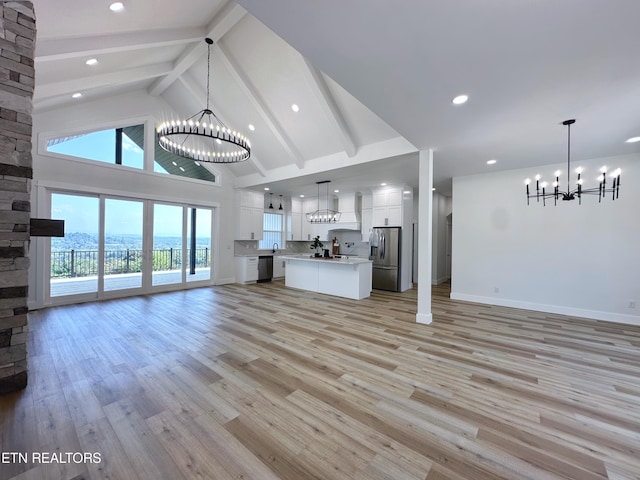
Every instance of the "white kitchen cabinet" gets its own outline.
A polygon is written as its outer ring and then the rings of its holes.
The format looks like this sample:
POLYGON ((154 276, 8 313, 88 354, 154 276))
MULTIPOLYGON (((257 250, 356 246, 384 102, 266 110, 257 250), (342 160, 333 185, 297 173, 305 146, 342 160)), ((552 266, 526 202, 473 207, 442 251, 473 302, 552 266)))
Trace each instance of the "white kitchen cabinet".
POLYGON ((393 226, 403 226, 403 196, 401 188, 387 188, 374 191, 372 197, 372 227, 393 226))
POLYGON ((306 217, 306 213, 312 212, 318 209, 317 199, 305 199, 302 203, 301 226, 301 233, 300 240, 305 241, 310 241, 314 238, 316 234, 315 225, 307 221, 306 217))
POLYGON ((240 190, 236 192, 237 211, 236 226, 236 240, 261 240, 263 236, 264 195, 260 193, 246 190, 240 190))
POLYGON ((291 198, 291 211, 289 214, 288 229, 287 236, 288 240, 297 241, 305 240, 307 239, 302 237, 302 222, 306 220, 303 214, 302 200, 299 198, 291 198))
POLYGON ((291 212, 296 213, 300 213, 300 214, 304 213, 303 210, 303 203, 301 198, 292 197, 291 200, 291 212))
POLYGON ((315 236, 319 236, 319 240, 324 243, 325 243, 324 248, 329 248, 330 250, 330 245, 327 244, 330 240, 329 235, 329 230, 336 227, 335 225, 329 224, 323 224, 317 223, 319 224, 314 224, 314 234, 312 238, 315 238, 315 236))
POLYGON ((236 264, 236 279, 237 283, 247 283, 256 282, 258 279, 258 256, 235 256, 236 264))
POLYGON ((302 235, 302 222, 307 220, 305 218, 303 221, 303 215, 301 213, 291 212, 291 224, 290 239, 294 241, 298 241, 303 240, 302 235))
POLYGON ((385 207, 374 207, 372 211, 372 222, 374 227, 391 226, 402 226, 402 206, 389 206, 385 207))
POLYGON ((301 222, 301 235, 300 240, 305 241, 310 241, 315 236, 315 232, 314 225, 307 221, 305 216, 303 215, 301 222))
POLYGON ((284 278, 285 276, 285 266, 286 260, 283 258, 274 256, 273 263, 273 278, 275 279, 280 278, 284 278))
POLYGON ((369 237, 371 233, 373 225, 373 214, 372 195, 369 193, 363 193, 361 199, 361 203, 362 207, 361 212, 361 229, 362 241, 367 242, 369 241, 369 237))
POLYGON ((307 257, 288 257, 285 281, 285 286, 304 290, 353 299, 362 299, 370 296, 372 283, 372 262, 364 259, 334 260, 315 259, 307 257))
POLYGON ((372 208, 362 209, 361 220, 362 220, 361 227, 362 241, 369 242, 369 237, 371 233, 373 225, 373 212, 372 208))

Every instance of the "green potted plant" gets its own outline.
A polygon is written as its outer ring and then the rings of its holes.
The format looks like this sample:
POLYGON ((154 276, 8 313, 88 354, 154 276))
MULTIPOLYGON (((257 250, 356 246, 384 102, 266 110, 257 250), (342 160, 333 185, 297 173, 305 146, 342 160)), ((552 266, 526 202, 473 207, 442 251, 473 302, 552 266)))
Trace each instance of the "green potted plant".
POLYGON ((315 257, 320 257, 321 255, 318 250, 323 248, 323 243, 319 240, 319 236, 315 236, 317 237, 314 237, 313 242, 310 247, 311 249, 315 249, 315 257))

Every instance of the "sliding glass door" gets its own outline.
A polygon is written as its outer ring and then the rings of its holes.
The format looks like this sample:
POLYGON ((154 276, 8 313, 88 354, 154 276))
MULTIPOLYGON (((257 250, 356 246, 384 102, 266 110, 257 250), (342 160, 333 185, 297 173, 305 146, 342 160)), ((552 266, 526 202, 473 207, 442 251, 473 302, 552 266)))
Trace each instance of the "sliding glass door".
POLYGON ((65 221, 65 237, 51 237, 50 272, 49 293, 51 297, 74 295, 96 294, 98 290, 99 258, 99 198, 90 196, 61 194, 56 193, 51 195, 51 218, 65 221))
POLYGON ((105 198, 103 263, 104 273, 104 291, 109 291, 142 288, 143 262, 143 201, 136 201, 105 198))
POLYGON ((181 284, 183 280, 182 270, 183 262, 182 256, 183 246, 183 216, 184 207, 180 206, 155 203, 153 207, 153 262, 152 285, 156 286, 160 285, 181 284))
POLYGON ((148 200, 116 198, 105 195, 91 196, 52 192, 51 197, 51 218, 65 220, 65 237, 51 239, 49 287, 49 298, 80 296, 85 299, 119 296, 125 293, 145 293, 201 283, 206 286, 212 279, 212 241, 213 209, 184 205, 170 205, 148 200))
POLYGON ((187 273, 186 278, 187 282, 191 282, 207 280, 211 279, 211 239, 212 213, 210 209, 189 207, 187 218, 187 250, 188 254, 187 263, 187 273))

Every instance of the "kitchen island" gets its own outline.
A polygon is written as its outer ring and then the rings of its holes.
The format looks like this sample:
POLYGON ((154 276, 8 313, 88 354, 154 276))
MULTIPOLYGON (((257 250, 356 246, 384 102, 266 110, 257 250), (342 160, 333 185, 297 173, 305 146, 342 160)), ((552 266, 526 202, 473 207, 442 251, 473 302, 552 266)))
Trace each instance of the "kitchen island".
POLYGON ((351 257, 335 258, 312 257, 305 255, 290 255, 279 257, 286 261, 285 276, 285 286, 352 299, 362 299, 370 296, 372 285, 372 261, 364 258, 351 257))

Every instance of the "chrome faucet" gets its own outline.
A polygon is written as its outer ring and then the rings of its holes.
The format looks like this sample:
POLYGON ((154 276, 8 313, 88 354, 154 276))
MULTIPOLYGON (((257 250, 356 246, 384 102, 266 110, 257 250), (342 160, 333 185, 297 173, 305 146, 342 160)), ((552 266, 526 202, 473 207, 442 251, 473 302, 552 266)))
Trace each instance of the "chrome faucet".
POLYGON ((272 246, 272 253, 276 253, 276 251, 279 247, 278 243, 276 241, 272 246))

